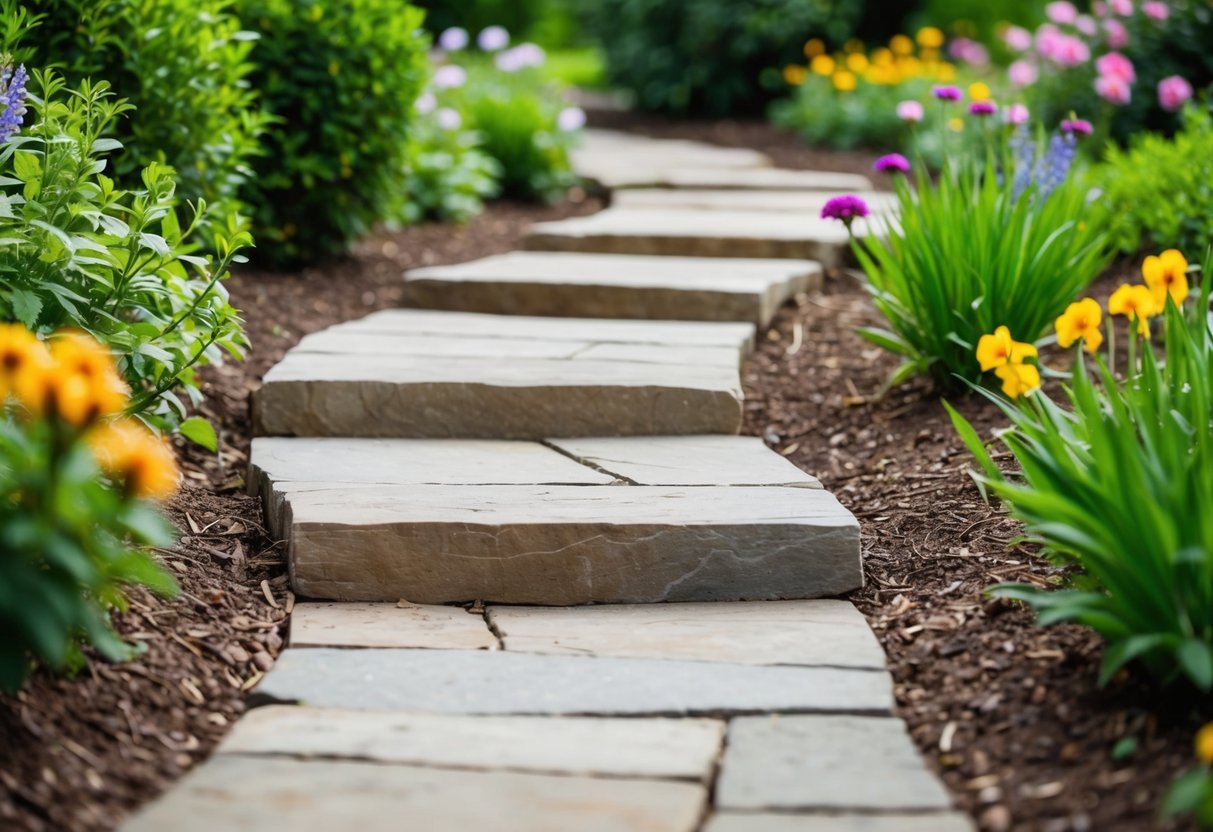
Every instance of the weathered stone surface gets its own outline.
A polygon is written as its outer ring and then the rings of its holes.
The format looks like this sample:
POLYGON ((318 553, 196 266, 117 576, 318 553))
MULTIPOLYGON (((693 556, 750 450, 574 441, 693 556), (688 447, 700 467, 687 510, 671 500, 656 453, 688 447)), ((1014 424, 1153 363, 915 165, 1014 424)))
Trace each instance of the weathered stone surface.
POLYGON ((966 816, 956 813, 900 814, 770 814, 746 813, 717 813, 709 820, 704 832, 973 832, 974 826, 966 816))
MULTIPOLYGON (((849 236, 841 223, 812 216, 752 212, 691 210, 659 211, 613 208, 594 215, 533 225, 525 244, 529 250, 652 255, 811 259, 831 268, 842 264, 849 247, 849 236)), ((861 220, 855 224, 856 234, 867 234, 867 225, 861 220)))
POLYGON ((349 491, 290 492, 283 520, 291 535, 291 578, 299 596, 335 600, 388 601, 403 598, 427 605, 483 599, 502 603, 564 605, 592 603, 715 600, 766 600, 819 597, 850 591, 862 583, 857 521, 832 495, 818 489, 769 487, 375 486, 349 491))
POLYGON ((333 832, 338 829, 365 832, 398 832, 403 828, 422 830, 492 830, 496 832, 562 832, 573 828, 582 832, 693 832, 706 797, 704 787, 690 783, 450 770, 356 762, 306 761, 221 754, 189 774, 177 787, 134 817, 122 828, 128 832, 262 832, 281 829, 296 832, 333 832))
MULTIPOLYGON (((725 190, 652 188, 648 189, 620 189, 612 195, 611 206, 615 208, 658 210, 711 210, 795 213, 819 215, 826 202, 839 192, 816 190, 725 190)), ((894 210, 897 203, 895 194, 885 192, 863 191, 858 193, 875 213, 894 210)))
MULTIPOLYGON (((319 648, 286 651, 251 696, 253 704, 290 703, 360 710, 401 710, 472 714, 648 716, 715 715, 777 711, 811 713, 888 714, 892 706, 892 683, 888 673, 848 669, 808 667, 761 667, 712 663, 534 655, 501 651, 393 650, 339 650, 319 648)), ((755 755, 747 750, 740 785, 748 785, 748 765, 755 755)), ((774 779, 785 784, 791 774, 774 779)), ((872 788, 879 788, 880 780, 872 779, 872 788)))
POLYGON ((615 187, 622 183, 653 180, 660 177, 662 172, 674 166, 692 166, 705 169, 749 169, 769 165, 770 159, 757 151, 741 148, 727 148, 700 142, 684 140, 656 139, 635 135, 592 129, 585 132, 580 145, 571 152, 572 168, 581 176, 595 180, 606 187, 615 187))
POLYGON ((743 717, 730 723, 727 747, 717 791, 717 806, 725 810, 944 811, 951 807, 949 797, 938 779, 926 768, 899 718, 812 716, 743 717))
POLYGON ((742 359, 735 351, 728 347, 686 346, 661 346, 606 343, 592 345, 572 356, 572 361, 587 361, 661 364, 667 366, 689 365, 715 367, 725 366, 730 361, 737 361, 739 367, 742 359))
POLYGON ((609 605, 570 608, 491 606, 487 615, 507 650, 521 652, 627 658, 692 660, 752 665, 829 666, 885 670, 885 654, 863 616, 849 602, 832 600, 764 602, 609 605))
POLYGON ((472 614, 460 607, 410 604, 301 602, 296 604, 290 619, 290 646, 295 647, 420 648, 439 649, 497 649, 499 644, 482 615, 472 614))
POLYGON ((668 320, 745 321, 766 324, 783 301, 797 292, 813 290, 821 284, 821 267, 812 261, 661 257, 545 252, 516 252, 456 265, 409 271, 404 288, 406 306, 487 313, 607 318, 642 318, 668 320))
POLYGON ((382 712, 274 706, 254 710, 240 720, 221 746, 220 753, 265 754, 354 759, 436 767, 707 781, 712 771, 723 739, 724 722, 704 719, 611 719, 564 717, 476 716, 382 712))
POLYGON ((696 436, 576 438, 553 439, 549 444, 576 459, 639 485, 781 485, 793 487, 822 488, 820 481, 799 469, 756 437, 702 435, 696 436))
POLYGON ((616 195, 621 189, 636 188, 702 189, 711 190, 773 190, 851 192, 872 190, 872 182, 864 176, 826 171, 794 170, 765 167, 731 167, 704 165, 690 159, 662 166, 601 164, 590 177, 604 186, 615 189, 616 195))

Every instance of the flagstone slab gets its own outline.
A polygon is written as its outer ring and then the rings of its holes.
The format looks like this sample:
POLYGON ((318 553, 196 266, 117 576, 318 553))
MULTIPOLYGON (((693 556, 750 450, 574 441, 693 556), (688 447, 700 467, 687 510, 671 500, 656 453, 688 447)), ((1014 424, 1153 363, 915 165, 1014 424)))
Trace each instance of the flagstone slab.
POLYGON ((483 615, 470 613, 462 607, 404 603, 391 604, 300 602, 295 605, 290 620, 290 645, 296 648, 317 647, 464 649, 498 649, 499 641, 489 628, 483 615))
POLYGON ((584 132, 579 143, 571 152, 570 159, 573 169, 578 175, 599 181, 604 187, 613 187, 617 184, 613 173, 621 168, 648 172, 648 176, 658 176, 660 171, 675 165, 690 165, 706 169, 729 168, 747 169, 770 165, 770 158, 758 151, 746 148, 730 148, 697 141, 677 139, 657 139, 638 135, 590 128, 584 132))
POLYGON ((218 753, 264 754, 368 760, 381 763, 489 770, 660 779, 679 779, 706 783, 714 769, 724 734, 724 722, 705 719, 609 719, 564 717, 477 716, 391 712, 376 712, 285 706, 258 707, 242 718, 224 741, 218 753))
POLYGON ((532 653, 652 659, 676 659, 751 665, 828 666, 885 670, 885 654, 865 619, 850 602, 831 600, 763 602, 612 605, 567 608, 491 606, 487 617, 506 650, 532 653))
MULTIPOLYGON (((828 200, 839 195, 838 191, 775 189, 768 190, 653 188, 618 189, 611 196, 611 207, 644 210, 694 210, 776 212, 818 215, 828 200)), ((887 212, 895 210, 898 200, 894 193, 864 190, 852 193, 862 198, 873 212, 887 212)))
POLYGON ((740 718, 730 723, 727 745, 716 793, 716 805, 723 810, 771 810, 788 811, 821 810, 874 812, 945 811, 951 808, 950 798, 939 780, 929 771, 899 718, 806 715, 740 718))
POLYGON ((444 604, 478 600, 515 604, 570 605, 592 603, 815 598, 839 594, 863 585, 857 521, 833 496, 818 488, 732 487, 429 486, 401 485, 288 493, 281 521, 289 535, 290 576, 297 595, 327 600, 392 601, 401 598, 420 604, 444 604))
POLYGON ((663 165, 602 164, 591 172, 583 174, 617 194, 622 190, 634 188, 651 189, 655 188, 697 190, 772 190, 844 192, 859 192, 872 190, 872 182, 865 176, 827 171, 787 169, 768 167, 735 167, 704 165, 692 159, 663 165))
MULTIPOLYGON (((536 655, 501 651, 314 649, 285 651, 251 696, 251 705, 299 703, 313 707, 377 711, 400 710, 476 715, 587 716, 717 716, 771 712, 887 715, 892 709, 892 680, 886 672, 818 667, 761 667, 718 663, 536 655)), ((743 785, 748 783, 752 754, 748 753, 742 763, 743 785)), ((788 775, 774 779, 785 784, 788 775)))
POLYGON ((747 813, 716 813, 707 823, 704 832, 973 832, 975 826, 967 816, 957 813, 897 814, 769 814, 747 813))
POLYGON ((552 439, 548 444, 575 459, 638 485, 760 486, 765 485, 812 488, 823 487, 818 479, 801 470, 770 448, 758 437, 700 435, 696 436, 568 438, 552 439))
POLYGON ((491 829, 495 832, 635 832, 638 828, 655 832, 692 832, 697 826, 706 798, 704 786, 689 783, 470 771, 343 761, 307 761, 220 754, 186 776, 172 791, 133 817, 122 828, 127 832, 260 832, 287 829, 297 832, 330 832, 355 829, 361 832, 397 832, 402 828, 425 830, 491 829))
POLYGON ((404 288, 405 306, 487 313, 600 318, 723 321, 752 321, 762 326, 770 320, 780 304, 796 293, 819 288, 822 269, 816 262, 772 259, 664 257, 548 252, 516 252, 456 265, 414 270, 408 273, 404 288))

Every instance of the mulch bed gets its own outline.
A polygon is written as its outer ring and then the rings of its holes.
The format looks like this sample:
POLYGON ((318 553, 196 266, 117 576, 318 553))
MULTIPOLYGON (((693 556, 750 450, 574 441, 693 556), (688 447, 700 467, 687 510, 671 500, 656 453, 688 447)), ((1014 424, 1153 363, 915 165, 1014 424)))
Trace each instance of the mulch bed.
MULTIPOLYGON (((1170 779, 1191 762, 1191 737, 1201 717, 1189 700, 1173 700, 1126 675, 1101 691, 1094 686, 1101 648, 1097 637, 1076 626, 1037 628, 1026 610, 984 596, 984 587, 1003 580, 1050 581, 1059 571, 1015 541, 1020 529, 997 508, 986 505, 965 474, 969 461, 936 398, 922 385, 909 385, 873 401, 893 359, 854 336, 853 327, 874 321, 874 311, 860 288, 842 277, 828 282, 826 292, 786 306, 746 366, 747 429, 823 480, 861 519, 869 585, 853 596, 888 650, 901 713, 926 757, 939 769, 959 802, 989 830, 1159 830, 1155 808, 1170 779), (1111 749, 1128 736, 1138 743, 1133 754, 1114 762, 1111 749)), ((239 273, 229 283, 234 303, 244 311, 253 348, 249 361, 207 370, 205 412, 221 432, 219 456, 182 448, 188 486, 168 507, 184 537, 164 557, 184 589, 173 601, 134 592, 131 611, 116 618, 120 632, 149 646, 145 656, 124 666, 94 661, 73 680, 37 674, 20 696, 0 698, 0 829, 106 831, 208 754, 243 709, 242 692, 270 665, 281 647, 289 597, 281 546, 265 537, 256 503, 242 494, 249 439, 248 394, 268 368, 306 333, 400 303, 402 269, 453 262, 516 249, 529 222, 594 212, 601 203, 576 193, 572 201, 552 208, 498 204, 464 228, 428 225, 371 238, 348 259, 298 274, 239 273)), ((764 150, 781 166, 867 172, 873 154, 813 151, 766 125, 735 122, 681 124, 615 114, 595 122, 659 136, 694 138, 764 150)), ((974 398, 956 402, 983 433, 1001 424, 997 411, 974 398)))

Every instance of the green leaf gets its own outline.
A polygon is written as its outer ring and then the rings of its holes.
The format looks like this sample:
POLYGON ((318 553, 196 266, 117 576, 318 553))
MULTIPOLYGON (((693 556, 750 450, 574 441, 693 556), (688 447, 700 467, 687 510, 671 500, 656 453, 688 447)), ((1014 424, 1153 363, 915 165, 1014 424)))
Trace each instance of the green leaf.
POLYGON ((1206 692, 1213 688, 1213 647, 1202 641, 1192 639, 1182 644, 1177 652, 1178 659, 1184 671, 1197 687, 1206 692))
POLYGON ((1206 799, 1213 799, 1213 781, 1207 769, 1199 768, 1184 774, 1173 782, 1162 803, 1161 812, 1166 817, 1192 812, 1199 808, 1206 799))
POLYGON ((218 442, 216 432, 212 424, 206 419, 195 416, 183 421, 179 427, 179 431, 181 435, 198 445, 213 453, 217 452, 217 446, 218 442))
POLYGON ((15 174, 22 182, 28 183, 39 178, 41 171, 41 163, 37 154, 27 151, 18 151, 13 156, 12 160, 15 174))
POLYGON ((13 316, 27 328, 34 329, 43 307, 42 299, 36 294, 25 289, 15 288, 10 291, 10 302, 13 316))

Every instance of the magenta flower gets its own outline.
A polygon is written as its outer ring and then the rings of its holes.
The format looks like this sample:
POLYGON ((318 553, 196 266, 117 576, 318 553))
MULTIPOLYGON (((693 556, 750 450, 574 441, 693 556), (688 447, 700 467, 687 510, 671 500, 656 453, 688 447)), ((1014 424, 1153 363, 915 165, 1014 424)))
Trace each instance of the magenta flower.
POLYGON ((906 122, 917 123, 923 120, 925 113, 922 103, 916 100, 905 100, 898 103, 896 109, 896 113, 899 119, 906 122))
POLYGON ((821 219, 835 219, 843 222, 849 234, 855 218, 867 218, 870 214, 869 207, 863 199, 856 195, 848 194, 831 198, 826 203, 821 212, 821 219))
POLYGON ((1131 97, 1130 85, 1122 79, 1114 76, 1101 76, 1095 80, 1095 89, 1098 95, 1110 103, 1119 106, 1124 106, 1130 103, 1131 97))
POLYGON ((986 117, 994 115, 997 111, 997 105, 992 101, 977 101, 970 104, 969 109, 969 114, 980 117, 986 117))
POLYGON ((1077 119, 1068 119, 1061 122, 1060 128, 1063 133, 1075 135, 1091 135, 1093 132, 1093 125, 1089 121, 1077 119))
POLYGON ((1004 117, 1007 123, 1013 125, 1021 125, 1027 123, 1030 117, 1030 111, 1026 106, 1020 103, 1014 103, 1004 111, 1004 117))
POLYGON ((1076 36, 1066 35, 1059 35, 1053 53, 1050 57, 1057 63, 1065 67, 1076 67, 1089 62, 1091 55, 1090 48, 1086 42, 1076 36))
POLYGON ((1164 109, 1171 112, 1181 109, 1186 102, 1193 97, 1193 88, 1187 80, 1180 76, 1175 75, 1164 79, 1159 82, 1157 89, 1160 106, 1164 109))
POLYGON ((1133 12, 1133 5, 1132 0, 1109 0, 1109 6, 1114 13, 1120 16, 1125 17, 1131 16, 1133 12))
POLYGON ((1066 0, 1056 0, 1056 2, 1051 2, 1046 5, 1045 10, 1046 16, 1055 23, 1064 24, 1073 24, 1077 19, 1079 14, 1078 10, 1074 5, 1066 0))
POLYGON ((874 170, 881 173, 909 173, 911 169, 910 161, 903 155, 897 153, 893 153, 881 157, 876 160, 873 166, 874 170))
POLYGON ((1130 60, 1119 52, 1110 52, 1097 59, 1095 63, 1097 71, 1100 75, 1114 77, 1132 85, 1136 80, 1135 67, 1130 60))
POLYGON ((1170 12, 1167 3, 1156 0, 1149 0, 1142 5, 1142 10, 1146 16, 1158 22, 1162 22, 1167 20, 1170 12))
POLYGON ((1039 75, 1037 67, 1029 61, 1020 59, 1014 62, 1008 67, 1008 76, 1011 83, 1017 87, 1025 87, 1030 86, 1035 83, 1039 75))
POLYGON ((948 101, 953 102, 962 100, 963 94, 960 88, 952 85, 933 86, 932 93, 936 99, 943 101, 948 101))

